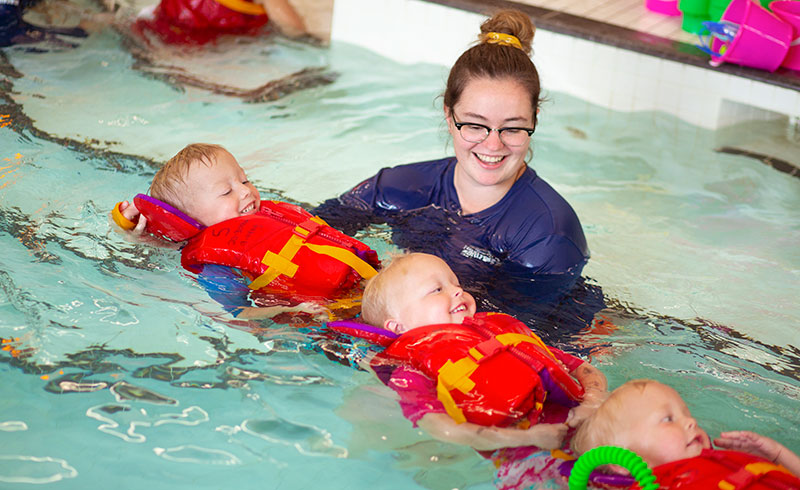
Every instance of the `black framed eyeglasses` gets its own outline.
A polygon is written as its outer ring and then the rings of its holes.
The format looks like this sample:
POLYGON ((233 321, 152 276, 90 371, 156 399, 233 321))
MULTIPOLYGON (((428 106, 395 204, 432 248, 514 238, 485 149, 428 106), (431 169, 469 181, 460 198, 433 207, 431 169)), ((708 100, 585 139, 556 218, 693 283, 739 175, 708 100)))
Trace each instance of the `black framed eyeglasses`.
POLYGON ((456 121, 455 114, 451 113, 454 125, 464 140, 473 143, 481 143, 488 137, 491 131, 496 131, 504 145, 511 147, 516 147, 528 144, 530 138, 534 132, 533 128, 512 127, 492 128, 482 124, 470 122, 460 122, 456 121))

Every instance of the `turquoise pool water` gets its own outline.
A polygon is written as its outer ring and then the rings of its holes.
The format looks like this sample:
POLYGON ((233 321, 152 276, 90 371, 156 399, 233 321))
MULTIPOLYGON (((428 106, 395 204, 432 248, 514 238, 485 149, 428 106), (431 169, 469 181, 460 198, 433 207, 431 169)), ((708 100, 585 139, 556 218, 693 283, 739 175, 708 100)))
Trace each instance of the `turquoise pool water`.
MULTIPOLYGON (((320 67, 336 81, 264 103, 249 103, 201 89, 181 89, 132 67, 134 60, 115 34, 89 37, 75 49, 43 52, 3 49, 0 121, 0 326, 3 398, 0 402, 0 486, 17 489, 43 483, 53 488, 92 488, 100 484, 129 488, 388 488, 473 489, 493 487, 493 466, 470 450, 435 442, 406 423, 387 390, 366 374, 332 361, 311 347, 314 339, 294 325, 233 320, 180 268, 178 252, 128 243, 110 229, 106 213, 116 201, 146 190, 157 165, 191 141, 219 142, 234 152, 256 185, 272 197, 313 205, 342 192, 383 166, 440 157, 448 151, 438 98, 447 70, 435 65, 400 65, 349 45, 314 48, 277 39, 233 44, 168 63, 242 86, 253 86, 305 67, 320 67)), ((619 114, 552 92, 536 134, 533 166, 573 204, 584 225, 593 255, 583 274, 603 289, 609 305, 591 328, 570 340, 574 347, 588 353, 615 386, 633 377, 655 377, 676 387, 712 436, 724 429, 756 429, 800 452, 800 356, 798 350, 800 248, 800 181, 751 159, 713 151, 740 132, 774 130, 762 123, 715 134, 658 113, 619 114)), ((387 229, 376 225, 360 237, 384 254, 393 250, 387 229)))

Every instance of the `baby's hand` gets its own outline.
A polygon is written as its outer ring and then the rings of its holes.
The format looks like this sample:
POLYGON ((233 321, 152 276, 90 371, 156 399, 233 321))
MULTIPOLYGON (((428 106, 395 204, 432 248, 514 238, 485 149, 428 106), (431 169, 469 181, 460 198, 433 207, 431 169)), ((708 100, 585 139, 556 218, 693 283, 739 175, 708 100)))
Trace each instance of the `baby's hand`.
POLYGON ((531 432, 532 438, 531 445, 537 446, 543 449, 558 449, 562 447, 564 439, 569 428, 567 424, 563 423, 557 423, 551 424, 543 423, 534 425, 526 430, 531 432))
POLYGON ((123 230, 133 237, 137 238, 143 235, 146 228, 147 220, 138 210, 133 204, 127 201, 122 201, 115 206, 111 213, 112 220, 123 230))
POLYGON ((304 302, 297 305, 296 311, 303 312, 311 314, 314 319, 323 322, 329 320, 329 310, 322 305, 318 303, 311 301, 307 301, 309 302, 304 302))
POLYGON ((781 451, 783 445, 767 437, 748 431, 730 431, 721 433, 719 438, 714 439, 714 444, 722 448, 746 452, 761 457, 770 461, 776 461, 781 451))
POLYGON ((584 399, 580 405, 571 409, 566 422, 569 427, 577 427, 587 418, 592 415, 608 396, 609 392, 602 390, 588 389, 584 395, 584 399))

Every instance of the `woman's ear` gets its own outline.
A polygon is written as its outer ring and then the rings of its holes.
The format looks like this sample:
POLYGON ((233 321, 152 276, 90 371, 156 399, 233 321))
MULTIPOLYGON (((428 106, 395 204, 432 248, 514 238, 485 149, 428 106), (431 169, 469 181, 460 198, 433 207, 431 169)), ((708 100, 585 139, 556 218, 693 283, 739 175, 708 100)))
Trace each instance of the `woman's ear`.
POLYGON ((399 335, 403 333, 407 330, 402 323, 398 320, 393 318, 388 318, 384 323, 383 327, 387 330, 399 335))

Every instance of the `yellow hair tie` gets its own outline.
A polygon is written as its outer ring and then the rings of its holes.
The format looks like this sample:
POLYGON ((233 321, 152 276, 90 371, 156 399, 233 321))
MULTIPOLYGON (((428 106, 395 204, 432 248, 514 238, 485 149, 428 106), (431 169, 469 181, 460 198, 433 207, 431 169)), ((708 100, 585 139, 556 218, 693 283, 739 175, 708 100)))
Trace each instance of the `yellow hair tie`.
POLYGON ((503 33, 493 32, 485 33, 483 37, 485 43, 509 45, 515 47, 524 51, 524 50, 518 38, 512 35, 507 34, 503 33))

